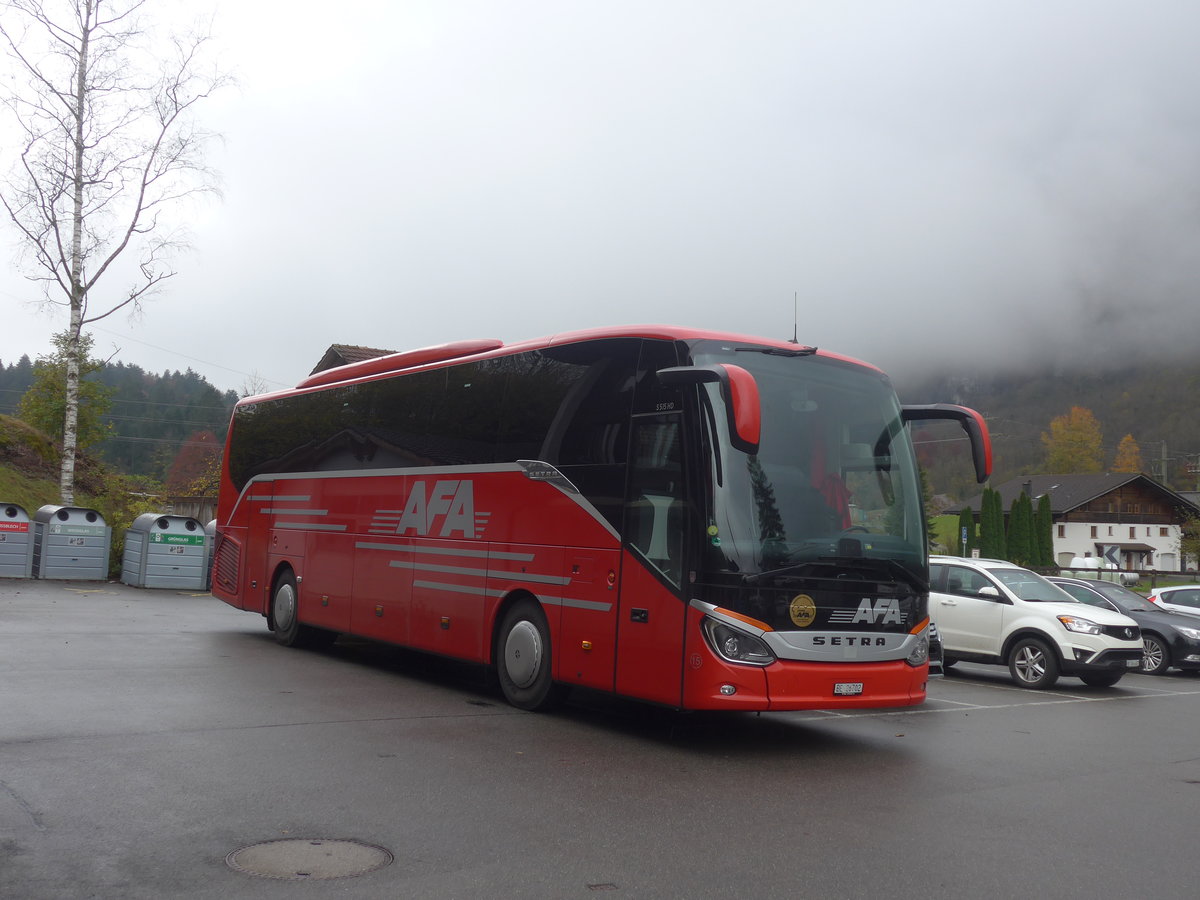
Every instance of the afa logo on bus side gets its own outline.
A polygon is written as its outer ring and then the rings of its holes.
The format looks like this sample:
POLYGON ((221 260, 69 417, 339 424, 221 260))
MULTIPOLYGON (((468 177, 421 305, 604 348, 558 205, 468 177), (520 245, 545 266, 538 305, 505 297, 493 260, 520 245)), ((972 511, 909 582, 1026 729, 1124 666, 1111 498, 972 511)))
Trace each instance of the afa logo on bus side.
POLYGON ((439 480, 427 491, 427 483, 419 480, 413 483, 396 530, 397 535, 415 534, 421 536, 452 537, 455 533, 471 539, 477 537, 473 491, 473 482, 469 480, 439 480))

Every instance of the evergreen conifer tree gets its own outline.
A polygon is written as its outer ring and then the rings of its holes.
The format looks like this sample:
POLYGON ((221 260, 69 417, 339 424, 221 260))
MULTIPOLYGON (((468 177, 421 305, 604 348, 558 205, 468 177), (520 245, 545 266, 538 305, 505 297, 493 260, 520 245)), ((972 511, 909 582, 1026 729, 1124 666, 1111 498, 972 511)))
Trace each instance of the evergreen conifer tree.
POLYGON ((993 507, 993 499, 996 493, 990 488, 985 488, 981 500, 981 505, 979 535, 979 543, 980 555, 984 558, 994 559, 999 558, 999 544, 997 538, 997 525, 993 507))
POLYGON ((995 542, 993 559, 1008 559, 1008 551, 1003 506, 1001 494, 993 489, 991 502, 992 510, 994 540, 995 542))
POLYGON ((954 549, 955 555, 960 554, 965 557, 970 557, 973 551, 978 545, 976 533, 974 514, 969 506, 964 506, 960 512, 958 529, 955 539, 957 543, 954 549), (968 538, 964 546, 962 537, 964 530, 968 538))
POLYGON ((1035 518, 1035 530, 1040 554, 1039 565, 1043 567, 1053 567, 1055 563, 1053 548, 1053 521, 1050 498, 1048 494, 1044 494, 1039 498, 1035 518))
POLYGON ((1022 491, 1014 500, 1011 506, 1007 534, 1008 543, 1007 550, 1007 559, 1019 565, 1026 566, 1035 565, 1035 552, 1032 505, 1028 495, 1022 491))

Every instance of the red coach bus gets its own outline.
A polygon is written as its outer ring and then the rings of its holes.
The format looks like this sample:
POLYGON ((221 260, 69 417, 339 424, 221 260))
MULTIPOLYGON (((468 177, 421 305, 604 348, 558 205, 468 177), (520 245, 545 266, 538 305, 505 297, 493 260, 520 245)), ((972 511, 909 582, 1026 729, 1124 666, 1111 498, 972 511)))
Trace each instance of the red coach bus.
POLYGON ((927 553, 920 479, 906 423, 917 418, 957 419, 969 435, 979 481, 990 472, 990 442, 981 416, 957 406, 902 407, 886 376, 866 364, 793 343, 660 325, 584 331, 511 345, 476 340, 405 352, 317 373, 289 391, 243 399, 234 412, 225 450, 213 564, 213 594, 233 606, 260 613, 282 645, 313 643, 345 633, 493 666, 506 699, 524 710, 548 707, 577 685, 683 709, 791 710, 904 706, 923 702, 928 672, 927 553))

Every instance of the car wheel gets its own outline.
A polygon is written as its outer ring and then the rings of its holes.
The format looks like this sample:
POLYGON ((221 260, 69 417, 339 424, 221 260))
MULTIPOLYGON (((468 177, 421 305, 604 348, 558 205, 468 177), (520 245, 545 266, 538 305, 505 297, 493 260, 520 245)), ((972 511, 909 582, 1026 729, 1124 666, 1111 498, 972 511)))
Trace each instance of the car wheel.
POLYGON ((944 669, 948 669, 956 665, 959 661, 958 659, 948 655, 944 655, 943 658, 942 665, 944 669))
POLYGON ((1094 687, 1111 687, 1121 680, 1125 673, 1124 671, 1115 671, 1111 672, 1092 673, 1079 676, 1082 682, 1086 685, 1094 687))
POLYGON ((1165 675, 1170 667, 1171 663, 1169 649, 1164 641, 1155 635, 1143 633, 1143 655, 1140 667, 1142 673, 1152 675, 1165 675))
POLYGON ((516 603, 505 613, 497 637, 495 657, 497 674, 501 689, 508 702, 518 708, 528 710, 546 710, 556 705, 565 697, 566 688, 553 682, 552 677, 550 633, 544 612, 536 601, 526 599, 516 603))
POLYGON ((1051 687, 1057 682, 1059 675, 1059 666, 1052 650, 1041 640, 1034 638, 1024 638, 1017 641, 1010 650, 1008 664, 1012 679, 1020 686, 1031 689, 1046 689, 1051 687))

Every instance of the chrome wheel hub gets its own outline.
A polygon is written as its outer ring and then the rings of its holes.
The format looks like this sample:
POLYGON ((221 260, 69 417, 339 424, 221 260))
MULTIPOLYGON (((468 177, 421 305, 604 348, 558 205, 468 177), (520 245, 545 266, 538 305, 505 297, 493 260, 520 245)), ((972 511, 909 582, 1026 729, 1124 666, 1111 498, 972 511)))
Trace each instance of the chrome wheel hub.
POLYGON ((514 684, 520 688, 526 688, 533 684, 537 677, 540 667, 542 652, 541 636, 533 623, 524 620, 517 623, 506 636, 504 651, 504 663, 506 672, 514 684))

